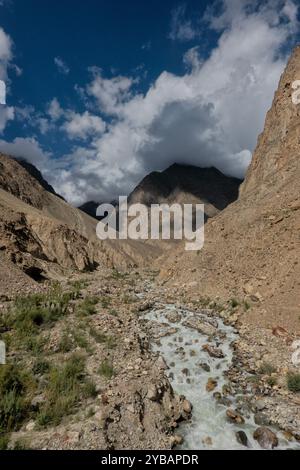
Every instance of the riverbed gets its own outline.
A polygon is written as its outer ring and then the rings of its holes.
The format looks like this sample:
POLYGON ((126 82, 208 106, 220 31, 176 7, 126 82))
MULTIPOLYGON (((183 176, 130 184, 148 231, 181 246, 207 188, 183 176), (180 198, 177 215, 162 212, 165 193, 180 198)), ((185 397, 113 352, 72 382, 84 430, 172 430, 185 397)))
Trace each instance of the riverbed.
MULTIPOLYGON (((236 395, 230 393, 231 386, 226 377, 226 372, 232 364, 233 354, 232 343, 238 338, 238 333, 232 326, 226 325, 219 317, 208 310, 195 312, 173 305, 166 305, 147 311, 144 317, 148 322, 153 338, 152 349, 164 358, 168 368, 166 372, 175 392, 184 396, 191 402, 193 409, 191 420, 180 425, 178 431, 184 439, 182 449, 200 450, 205 449, 230 449, 234 450, 261 449, 260 445, 253 437, 253 433, 258 427, 254 421, 254 414, 249 412, 242 418, 246 421, 242 424, 232 423, 226 414, 228 409, 235 410, 238 404, 236 395), (210 381, 210 391, 206 390, 208 381, 210 381), (242 444, 240 438, 242 434, 242 444)), ((279 430, 269 427, 277 436, 279 443, 276 449, 300 449, 300 445, 296 441, 288 442, 279 430)))

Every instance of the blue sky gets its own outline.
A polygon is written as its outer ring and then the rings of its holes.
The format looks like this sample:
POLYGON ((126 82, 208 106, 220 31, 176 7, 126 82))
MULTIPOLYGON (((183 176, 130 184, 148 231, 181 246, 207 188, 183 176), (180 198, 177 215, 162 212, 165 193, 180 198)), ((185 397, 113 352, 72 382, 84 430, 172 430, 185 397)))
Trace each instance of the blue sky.
POLYGON ((74 205, 89 199, 106 200, 131 190, 148 171, 162 169, 175 162, 217 167, 227 174, 242 177, 247 169, 258 133, 262 130, 264 117, 291 49, 299 38, 298 3, 292 0, 251 1, 247 0, 223 0, 215 3, 192 0, 182 3, 171 0, 145 2, 130 0, 85 0, 0 0, 0 78, 8 84, 7 105, 0 108, 0 150, 19 156, 24 156, 42 170, 48 180, 74 205))

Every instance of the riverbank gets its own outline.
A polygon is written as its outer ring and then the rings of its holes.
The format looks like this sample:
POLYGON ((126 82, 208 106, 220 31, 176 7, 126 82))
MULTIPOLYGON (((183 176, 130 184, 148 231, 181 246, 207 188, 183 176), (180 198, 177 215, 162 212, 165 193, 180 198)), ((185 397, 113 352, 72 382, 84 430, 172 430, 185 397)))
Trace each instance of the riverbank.
MULTIPOLYGON (((273 381, 279 369, 262 368, 266 358, 273 350, 266 338, 260 340, 261 345, 251 344, 248 329, 241 324, 241 310, 247 307, 232 300, 222 305, 209 299, 191 298, 178 288, 163 285, 157 277, 158 273, 150 270, 123 273, 108 269, 85 275, 75 275, 64 283, 62 291, 72 293, 67 306, 62 314, 35 325, 28 338, 20 338, 13 322, 1 332, 9 343, 7 361, 18 363, 31 379, 33 386, 26 391, 27 408, 23 419, 15 424, 15 428, 6 433, 8 448, 55 449, 168 449, 181 444, 183 448, 244 447, 246 434, 249 445, 255 445, 253 433, 258 427, 276 424, 287 433, 279 436, 280 443, 285 448, 296 444, 299 411, 296 407, 297 394, 286 393, 286 388, 273 381), (61 377, 63 366, 71 361, 74 356, 81 358, 82 368, 75 397, 66 394, 67 401, 59 401, 61 408, 53 407, 53 388, 57 375, 61 377), (172 353, 175 358, 163 360, 159 344, 166 344, 167 353, 172 353), (145 321, 149 315, 157 315, 151 328, 145 321), (242 419, 247 422, 245 430, 236 422, 242 419), (209 414, 203 416, 202 403, 209 414), (150 338, 156 342, 153 351, 150 338), (199 429, 195 424, 195 420, 201 424, 199 429), (188 438, 191 428, 192 438, 188 438), (186 319, 184 312, 189 312, 186 319)), ((15 302, 2 302, 1 307, 1 318, 11 313, 15 302)), ((277 345, 283 338, 273 335, 277 345)), ((41 298, 36 306, 40 308, 41 298)))

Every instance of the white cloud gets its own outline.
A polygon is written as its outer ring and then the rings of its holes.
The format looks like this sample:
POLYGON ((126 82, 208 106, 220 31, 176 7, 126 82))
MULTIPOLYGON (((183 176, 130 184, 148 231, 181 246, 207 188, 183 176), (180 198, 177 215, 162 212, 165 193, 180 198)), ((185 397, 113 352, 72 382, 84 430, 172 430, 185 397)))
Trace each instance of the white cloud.
POLYGON ((49 164, 51 155, 49 152, 45 152, 41 147, 37 140, 33 137, 29 138, 16 138, 11 142, 7 142, 3 140, 0 140, 0 151, 9 155, 18 157, 22 157, 26 159, 31 163, 35 165, 40 169, 45 170, 49 164))
POLYGON ((183 57, 183 61, 187 68, 195 69, 200 67, 203 63, 204 62, 200 59, 199 50, 199 46, 195 46, 187 51, 186 52, 183 57))
MULTIPOLYGON (((63 110, 57 101, 47 110, 52 120, 61 119, 60 125, 72 139, 90 137, 89 145, 78 144, 70 154, 50 162, 44 159, 44 165, 49 176, 49 182, 64 196, 73 203, 78 204, 89 199, 108 200, 119 194, 127 194, 148 171, 164 169, 173 162, 216 167, 227 174, 242 177, 245 173, 259 134, 262 130, 266 112, 270 106, 287 58, 282 52, 299 26, 293 4, 290 0, 285 1, 251 2, 244 0, 225 0, 216 14, 212 8, 204 18, 219 37, 216 47, 204 60, 197 47, 185 52, 184 63, 189 67, 184 75, 177 75, 163 71, 145 94, 134 92, 135 81, 130 77, 117 76, 110 79, 104 77, 99 69, 93 69, 92 81, 81 91, 89 102, 89 112, 79 114, 69 110, 63 110), (100 116, 107 115, 106 131, 100 116)), ((36 148, 36 142, 30 142, 36 148)))
POLYGON ((85 139, 90 136, 99 135, 105 132, 106 126, 105 122, 99 117, 91 114, 87 111, 82 114, 71 112, 67 113, 67 121, 63 124, 62 129, 67 132, 67 133, 70 138, 81 139, 85 139))
POLYGON ((171 16, 171 25, 169 34, 169 38, 173 40, 188 41, 192 40, 198 35, 198 31, 193 25, 191 20, 186 18, 186 5, 182 4, 177 7, 172 11, 171 16))
POLYGON ((53 98, 49 104, 48 105, 47 109, 47 113, 53 121, 57 121, 58 120, 63 116, 64 112, 60 105, 59 100, 58 102, 57 98, 53 98))
POLYGON ((270 106, 287 58, 279 53, 288 41, 291 33, 297 26, 295 15, 286 16, 286 7, 291 2, 276 3, 276 9, 269 3, 249 11, 249 2, 226 0, 221 15, 206 14, 206 20, 210 22, 210 27, 219 30, 218 44, 205 61, 199 56, 197 48, 190 50, 184 57, 191 70, 181 77, 164 71, 145 94, 134 94, 132 90, 132 80, 118 77, 108 80, 98 74, 87 88, 90 95, 97 100, 100 111, 104 111, 115 117, 104 134, 94 138, 92 144, 84 153, 77 149, 83 157, 79 160, 74 159, 75 164, 67 172, 70 183, 68 197, 76 201, 80 193, 83 199, 108 199, 131 189, 147 171, 163 169, 173 162, 194 164, 200 166, 215 166, 227 174, 243 178, 259 134, 262 130, 266 112, 270 106), (83 181, 88 181, 88 185, 83 185, 83 181))
POLYGON ((93 69, 94 77, 87 90, 88 94, 96 99, 102 112, 108 114, 117 114, 122 107, 121 105, 130 98, 130 89, 135 81, 131 77, 118 76, 108 79, 103 78, 99 69, 97 70, 93 69))
POLYGON ((70 69, 66 63, 59 57, 55 57, 54 60, 55 65, 56 65, 59 72, 65 75, 68 75, 70 71, 70 69))

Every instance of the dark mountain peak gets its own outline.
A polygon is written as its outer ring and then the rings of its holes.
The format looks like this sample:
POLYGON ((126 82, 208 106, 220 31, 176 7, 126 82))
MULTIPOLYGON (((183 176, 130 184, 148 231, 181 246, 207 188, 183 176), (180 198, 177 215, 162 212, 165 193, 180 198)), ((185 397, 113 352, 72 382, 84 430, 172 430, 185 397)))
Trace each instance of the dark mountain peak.
POLYGON ((198 200, 212 206, 217 210, 222 210, 229 204, 237 199, 241 180, 227 176, 214 167, 203 168, 195 166, 175 163, 161 172, 152 172, 144 178, 129 196, 129 202, 134 203, 139 202, 148 205, 153 203, 168 202, 194 202, 198 200))
POLYGON ((56 193, 54 189, 44 178, 40 170, 32 164, 25 159, 23 158, 15 158, 15 159, 32 177, 36 179, 41 186, 47 191, 61 198, 61 199, 65 199, 63 197, 56 193))

